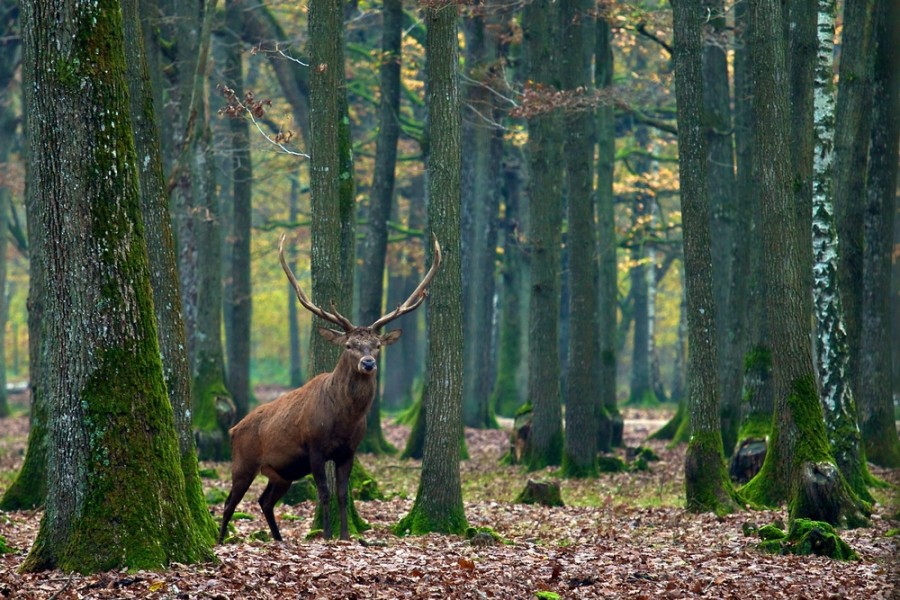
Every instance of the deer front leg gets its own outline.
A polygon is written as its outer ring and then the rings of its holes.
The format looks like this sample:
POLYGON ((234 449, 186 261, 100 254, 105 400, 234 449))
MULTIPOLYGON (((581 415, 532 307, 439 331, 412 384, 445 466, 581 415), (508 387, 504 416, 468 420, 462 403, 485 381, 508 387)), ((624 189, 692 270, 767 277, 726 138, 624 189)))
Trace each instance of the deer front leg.
POLYGON ((353 463, 353 457, 351 457, 340 464, 335 463, 335 473, 340 522, 340 536, 342 540, 349 540, 348 521, 348 503, 349 481, 353 463))
POLYGON ((313 477, 316 485, 318 498, 319 507, 322 518, 323 536, 326 540, 331 539, 332 535, 330 516, 330 495, 328 484, 325 458, 317 454, 310 457, 310 464, 313 477))

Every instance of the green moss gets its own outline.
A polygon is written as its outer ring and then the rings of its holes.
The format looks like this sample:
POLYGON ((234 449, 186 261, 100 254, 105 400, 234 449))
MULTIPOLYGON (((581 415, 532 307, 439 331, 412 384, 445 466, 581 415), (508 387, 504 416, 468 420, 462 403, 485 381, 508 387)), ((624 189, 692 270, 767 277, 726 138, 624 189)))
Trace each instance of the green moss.
POLYGON ((890 529, 886 532, 884 537, 889 537, 887 538, 894 537, 900 534, 900 528, 893 528, 891 529, 890 529))
POLYGON ((565 478, 580 479, 596 478, 599 474, 596 460, 592 460, 589 464, 578 464, 567 451, 563 454, 562 464, 560 470, 560 476, 565 478))
POLYGON ((273 541, 270 534, 267 530, 261 529, 255 531, 249 535, 248 539, 251 541, 266 542, 273 541))
POLYGON ((786 537, 786 533, 782 529, 777 526, 772 524, 768 524, 758 529, 757 533, 760 538, 765 541, 780 540, 786 537))
POLYGON ((660 429, 650 435, 649 439, 660 440, 670 440, 674 439, 676 433, 681 423, 685 420, 686 412, 686 401, 683 399, 678 403, 676 412, 670 420, 660 429))
POLYGON ((772 365, 772 359, 771 352, 768 348, 762 347, 756 347, 751 349, 746 353, 744 361, 744 372, 765 371, 771 370, 772 365))
POLYGON ((654 408, 660 406, 660 400, 652 389, 649 389, 638 395, 631 395, 625 404, 630 407, 641 408, 654 408))
POLYGON ((642 459, 648 462, 655 462, 661 460, 659 456, 652 448, 642 446, 636 447, 636 456, 638 459, 642 459))
POLYGON ((557 593, 550 591, 543 590, 535 592, 535 595, 538 600, 560 600, 561 596, 557 593))
POLYGON ((468 523, 462 505, 452 510, 439 515, 430 516, 423 507, 421 501, 417 498, 410 513, 399 522, 393 529, 394 534, 399 536, 412 535, 425 535, 429 533, 438 533, 463 535, 468 527, 468 523))
POLYGON ((564 433, 561 427, 554 432, 545 448, 541 449, 535 448, 533 444, 533 436, 529 438, 523 461, 529 471, 535 471, 543 469, 549 466, 561 465, 564 448, 564 433))
POLYGON ((759 545, 760 549, 767 552, 784 554, 807 555, 814 554, 840 560, 855 560, 859 558, 851 547, 839 537, 832 526, 827 523, 805 519, 797 519, 792 522, 787 534, 775 526, 767 525, 759 530, 759 534, 763 542, 759 545))
POLYGON ((687 510, 694 512, 712 512, 718 515, 731 513, 738 508, 737 496, 726 471, 722 450, 721 433, 717 430, 709 433, 694 433, 688 447, 685 462, 685 489, 687 510))
POLYGON ((4 537, 0 534, 0 555, 13 553, 16 551, 10 546, 9 546, 4 537))
POLYGON ((252 515, 244 512, 235 512, 232 517, 233 520, 253 520, 256 518, 252 515))
POLYGON ((205 500, 208 505, 214 505, 223 504, 227 498, 228 494, 223 490, 219 488, 212 488, 206 492, 205 496, 205 500))
POLYGON ((598 466, 598 471, 606 473, 624 472, 628 470, 628 467, 624 460, 617 456, 613 455, 600 455, 597 460, 598 466))
POLYGON ((46 492, 46 412, 44 404, 36 395, 33 401, 31 420, 31 428, 29 432, 27 450, 23 464, 13 483, 6 491, 0 500, 0 510, 8 511, 19 510, 30 510, 43 505, 46 492))
POLYGON ((199 469, 198 473, 200 478, 205 479, 218 479, 219 475, 216 469, 211 467, 207 467, 209 468, 205 468, 199 469))
POLYGON ((738 436, 738 443, 748 439, 768 439, 772 429, 772 423, 773 415, 769 414, 749 413, 744 419, 741 425, 738 436))
POLYGON ((489 527, 467 527, 465 531, 465 538, 470 541, 471 541, 477 537, 489 536, 493 541, 501 544, 508 545, 512 543, 501 536, 501 535, 489 527))
POLYGON ((410 410, 405 418, 412 418, 411 425, 411 431, 405 448, 401 455, 401 458, 408 459, 422 459, 424 452, 424 441, 426 425, 425 418, 425 409, 423 401, 423 395, 418 396, 410 410))
POLYGON ((317 493, 315 484, 311 476, 307 476, 294 482, 280 501, 284 504, 292 506, 299 504, 305 501, 313 501, 317 500, 317 493))

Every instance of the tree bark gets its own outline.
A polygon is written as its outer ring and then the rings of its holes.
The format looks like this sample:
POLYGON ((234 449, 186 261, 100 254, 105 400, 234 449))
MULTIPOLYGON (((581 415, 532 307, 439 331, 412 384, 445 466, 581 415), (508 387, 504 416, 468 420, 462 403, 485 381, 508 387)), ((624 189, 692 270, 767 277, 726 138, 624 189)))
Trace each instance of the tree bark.
POLYGON ((462 264, 467 265, 467 276, 462 282, 465 301, 464 350, 465 374, 463 396, 464 421, 467 426, 479 428, 497 427, 490 400, 495 371, 493 334, 497 224, 501 193, 497 183, 500 177, 503 138, 501 128, 496 124, 502 119, 495 90, 503 81, 498 72, 501 11, 500 2, 490 1, 475 9, 464 19, 466 83, 463 87, 462 160, 462 222, 463 248, 462 264))
POLYGON ((726 15, 723 0, 704 0, 703 7, 709 16, 704 33, 703 48, 703 106, 708 153, 708 182, 711 226, 716 233, 712 238, 713 274, 712 284, 716 310, 719 384, 721 388, 721 423, 724 448, 730 452, 736 441, 740 421, 742 334, 741 313, 735 310, 740 305, 730 299, 734 255, 732 249, 735 242, 735 213, 737 209, 735 181, 733 140, 728 66, 725 46, 721 42, 726 33, 726 15))
POLYGON ((873 108, 864 221, 865 247, 863 258, 863 274, 860 372, 858 401, 859 419, 865 445, 865 456, 870 461, 884 467, 900 467, 900 445, 895 424, 891 383, 892 355, 898 355, 896 336, 891 335, 891 302, 895 311, 900 310, 900 301, 897 290, 900 286, 895 276, 893 301, 891 297, 891 255, 895 237, 896 186, 898 166, 898 140, 900 136, 900 62, 897 51, 900 46, 900 12, 896 2, 880 1, 876 5, 875 60, 873 87, 873 108))
MULTIPOLYGON (((529 171, 530 222, 529 237, 531 289, 528 336, 531 341, 528 358, 528 401, 533 407, 533 423, 524 458, 529 470, 537 470, 549 465, 559 465, 562 459, 563 441, 560 390, 559 318, 561 225, 562 219, 562 141, 559 118, 555 110, 528 119, 529 138, 527 147, 529 171), (535 340, 545 340, 542 345, 535 340)), ((538 0, 525 6, 522 16, 523 35, 530 76, 533 82, 551 89, 558 88, 558 4, 547 0, 538 0)))
POLYGON ((839 258, 838 279, 849 348, 849 370, 854 396, 859 388, 863 270, 864 202, 860 201, 865 191, 872 99, 872 19, 874 0, 863 0, 844 4, 838 91, 835 115, 834 166, 834 204, 837 235, 841 245, 839 258))
POLYGON ((815 109, 813 135, 815 144, 813 168, 812 225, 813 270, 813 294, 816 324, 815 344, 820 392, 828 438, 836 461, 848 483, 859 497, 869 502, 873 501, 866 484, 871 478, 866 467, 857 420, 856 404, 850 383, 849 354, 837 275, 839 247, 834 220, 832 185, 834 116, 833 52, 835 28, 835 0, 820 0, 818 7, 818 46, 815 77, 815 109))
MULTIPOLYGON (((253 397, 250 380, 252 301, 250 246, 251 242, 253 172, 249 145, 250 139, 249 123, 245 116, 229 119, 231 138, 231 179, 233 208, 230 232, 226 241, 231 247, 230 260, 227 266, 231 286, 228 336, 226 340, 227 350, 227 386, 235 405, 235 422, 246 416, 253 397)), ((228 0, 226 4, 225 77, 226 84, 242 98, 245 92, 243 66, 243 55, 240 35, 243 30, 245 7, 243 3, 235 0, 228 0)))
MULTIPOLYGON (((600 412, 603 408, 596 395, 597 381, 595 357, 598 350, 597 295, 595 258, 597 250, 593 197, 593 174, 594 118, 592 111, 583 110, 564 114, 561 121, 568 132, 564 145, 564 156, 568 195, 568 259, 570 333, 569 337, 565 443, 562 462, 561 474, 570 477, 596 477, 598 473, 596 466, 600 412)), ((591 68, 594 44, 594 20, 587 17, 593 6, 593 2, 581 0, 563 0, 560 4, 562 29, 560 38, 567 49, 561 63, 563 89, 572 94, 591 91, 591 68)), ((601 444, 608 449, 608 439, 601 444)))
POLYGON ((397 533, 419 535, 431 532, 462 533, 467 526, 463 503, 459 468, 462 422, 462 321, 460 243, 460 167, 461 162, 456 3, 445 0, 424 5, 424 18, 427 28, 425 80, 429 146, 427 162, 428 184, 428 225, 442 245, 443 263, 432 284, 428 312, 428 342, 425 389, 423 399, 426 426, 421 477, 412 511, 394 528, 397 533))
MULTIPOLYGON (((344 315, 351 315, 353 268, 352 237, 354 205, 352 190, 353 172, 346 159, 350 152, 349 123, 346 112, 346 93, 344 81, 343 26, 341 3, 336 0, 311 4, 309 18, 311 58, 310 100, 311 152, 310 180, 312 213, 311 244, 312 300, 319 307, 332 307, 344 315)), ((314 332, 310 337, 310 375, 331 371, 342 350, 314 332)), ((315 317, 312 331, 330 324, 315 317)))
POLYGON ((767 305, 772 346, 771 355, 775 394, 775 418, 771 442, 761 470, 741 491, 750 502, 772 505, 788 500, 790 519, 807 518, 854 526, 865 522, 860 502, 835 466, 829 445, 815 382, 811 343, 808 333, 811 318, 806 261, 807 251, 801 248, 797 227, 808 227, 808 221, 801 222, 794 208, 788 156, 788 106, 784 41, 781 35, 781 7, 777 0, 755 0, 749 4, 752 27, 751 46, 754 82, 753 103, 757 127, 754 139, 754 155, 767 157, 759 166, 766 286, 769 292, 767 305))
POLYGON ((179 289, 175 249, 160 151, 160 137, 144 43, 137 0, 125 0, 122 4, 124 21, 125 53, 134 140, 137 155, 141 158, 137 166, 142 218, 144 222, 149 264, 153 265, 150 276, 156 325, 167 395, 173 411, 187 498, 193 519, 197 526, 208 533, 210 544, 214 541, 216 529, 205 501, 198 472, 197 457, 191 418, 191 383, 179 289))
MULTIPOLYGON (((617 345, 616 341, 618 296, 617 246, 614 206, 615 198, 613 189, 615 154, 615 111, 611 105, 605 104, 597 109, 597 144, 598 148, 596 204, 599 270, 598 268, 598 354, 599 362, 597 379, 599 404, 598 411, 600 422, 598 433, 609 427, 609 446, 622 446, 623 419, 617 407, 616 389, 617 361, 617 345), (604 413, 609 422, 607 426, 603 425, 604 413)), ((609 22, 601 17, 596 23, 595 86, 600 89, 612 87, 614 66, 611 40, 612 34, 609 22)), ((598 440, 598 448, 605 450, 602 438, 598 440)))
MULTIPOLYGON (((397 144, 399 138, 400 76, 402 49, 402 0, 386 0, 383 8, 382 59, 380 66, 381 101, 379 107, 379 128, 376 143, 375 161, 368 213, 368 219, 361 253, 364 264, 360 274, 360 320, 363 325, 375 322, 381 315, 383 310, 385 266, 388 240, 388 223, 394 192, 397 144)), ((381 394, 377 392, 369 413, 366 436, 360 447, 359 451, 381 454, 394 450, 384 437, 381 425, 381 394)))
POLYGON ((720 388, 718 378, 716 308, 713 293, 712 241, 710 233, 710 207, 707 177, 708 150, 701 109, 704 95, 702 33, 705 14, 702 0, 676 0, 673 5, 675 76, 678 125, 679 173, 684 238, 685 288, 690 355, 688 361, 691 436, 687 451, 685 467, 686 502, 689 510, 696 512, 732 512, 736 507, 730 482, 724 464, 719 405, 720 388))
POLYGON ((53 569, 86 572, 123 568, 158 569, 174 561, 188 563, 212 559, 211 538, 194 522, 187 502, 172 409, 168 403, 154 320, 150 277, 140 204, 136 154, 131 130, 122 12, 119 3, 103 1, 92 5, 58 1, 22 3, 25 57, 24 82, 26 107, 32 118, 27 137, 38 201, 30 204, 29 222, 43 234, 35 237, 44 304, 43 345, 49 350, 44 375, 51 405, 48 414, 48 486, 45 513, 35 542, 22 567, 26 572, 53 569))

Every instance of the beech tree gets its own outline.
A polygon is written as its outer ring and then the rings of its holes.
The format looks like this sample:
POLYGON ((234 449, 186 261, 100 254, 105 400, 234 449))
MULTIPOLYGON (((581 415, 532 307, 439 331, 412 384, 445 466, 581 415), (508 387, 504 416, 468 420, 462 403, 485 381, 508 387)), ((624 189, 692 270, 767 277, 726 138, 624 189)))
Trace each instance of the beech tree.
POLYGON ((36 200, 29 204, 29 224, 42 234, 35 237, 44 310, 43 344, 50 349, 44 371, 48 406, 47 485, 45 511, 37 538, 22 568, 30 572, 51 569, 86 572, 118 568, 155 569, 176 562, 189 563, 212 559, 210 538, 189 510, 172 411, 168 401, 156 332, 129 103, 121 4, 108 0, 90 4, 41 0, 22 3, 25 107, 34 120, 26 131, 36 200))

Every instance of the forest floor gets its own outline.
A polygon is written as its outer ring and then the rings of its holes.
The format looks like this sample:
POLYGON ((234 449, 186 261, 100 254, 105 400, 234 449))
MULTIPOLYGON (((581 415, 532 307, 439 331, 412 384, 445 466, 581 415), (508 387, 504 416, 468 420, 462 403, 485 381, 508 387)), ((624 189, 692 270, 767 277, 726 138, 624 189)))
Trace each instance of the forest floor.
MULTIPOLYGON (((783 511, 745 511, 723 517, 690 514, 684 510, 683 474, 684 446, 672 448, 645 438, 665 422, 669 412, 626 411, 626 447, 649 446, 662 458, 647 470, 602 475, 598 480, 560 482, 565 507, 553 508, 512 503, 529 479, 554 480, 554 469, 531 473, 497 464, 508 445, 508 430, 465 430, 470 459, 460 464, 466 515, 472 527, 491 527, 505 542, 479 545, 459 536, 395 537, 389 529, 409 512, 415 498, 420 462, 388 457, 359 456, 388 499, 355 503, 360 514, 372 527, 359 541, 306 540, 314 510, 313 502, 275 508, 285 542, 249 541, 252 533, 268 529, 255 501, 264 486, 260 477, 238 508, 253 517, 235 522, 241 542, 216 547, 217 564, 175 565, 163 572, 114 572, 85 576, 61 573, 19 574, 18 569, 37 533, 41 511, 0 513, 0 533, 17 552, 0 556, 0 598, 33 599, 120 598, 386 598, 496 598, 500 599, 569 598, 685 598, 900 599, 900 536, 886 536, 900 524, 886 519, 897 510, 883 506, 891 496, 882 491, 869 528, 840 532, 858 554, 860 560, 845 562, 819 557, 763 554, 755 548, 759 540, 742 534, 745 522, 761 525, 787 519, 783 511)), ((27 417, 0 418, 0 494, 10 483, 22 459, 27 433, 27 417)), ((219 477, 204 480, 205 489, 229 490, 228 464, 209 464, 219 477)), ((385 422, 386 437, 402 449, 409 428, 385 422)), ((900 472, 874 469, 875 474, 899 484, 900 472)), ((221 517, 222 504, 210 506, 216 520, 221 517)))

